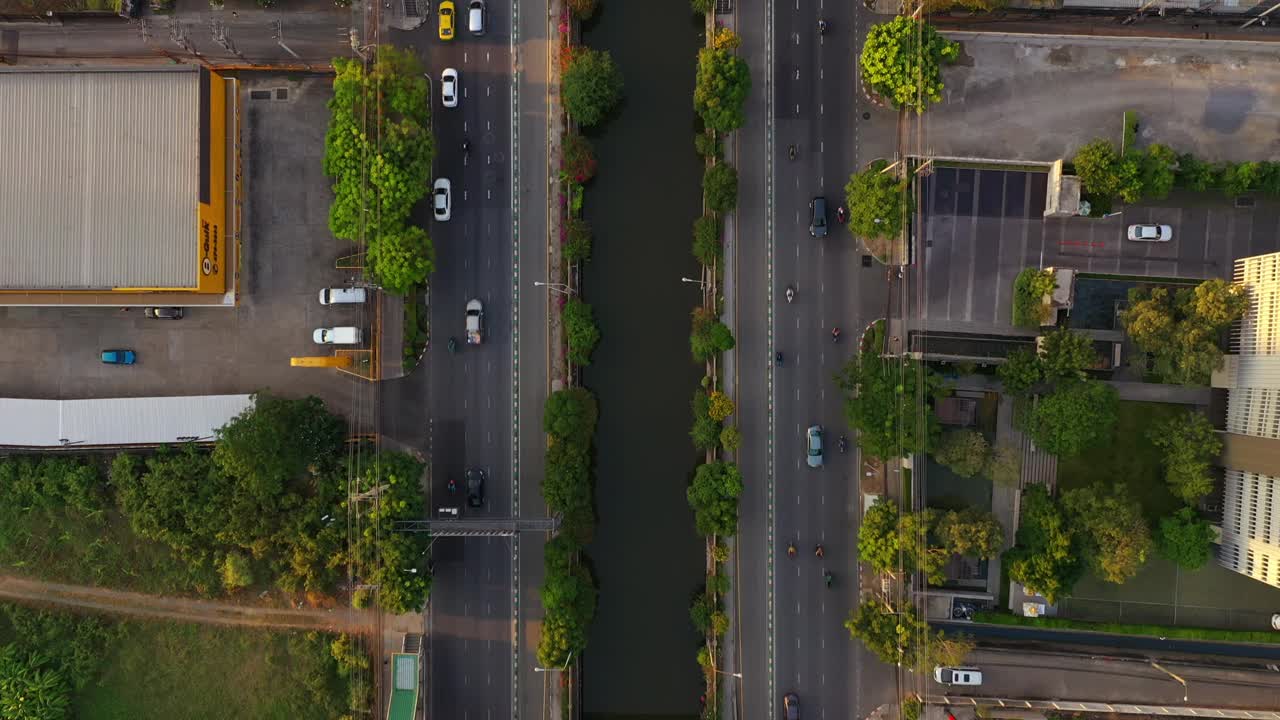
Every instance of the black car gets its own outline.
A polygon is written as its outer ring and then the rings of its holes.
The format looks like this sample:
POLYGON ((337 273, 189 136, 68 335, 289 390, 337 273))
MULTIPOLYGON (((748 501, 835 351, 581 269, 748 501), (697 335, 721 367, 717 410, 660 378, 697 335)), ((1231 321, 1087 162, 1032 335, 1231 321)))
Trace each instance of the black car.
POLYGON ((799 699, 797 693, 787 693, 784 697, 784 720, 799 720, 800 716, 799 699))
POLYGON ((476 508, 482 507, 484 503, 484 487, 486 476, 485 470, 479 468, 472 468, 467 470, 465 475, 467 495, 467 500, 469 507, 476 508))
POLYGON ((182 319, 184 314, 183 309, 179 307, 148 307, 144 309, 144 315, 147 318, 160 319, 182 319))
POLYGON ((828 234, 826 201, 824 197, 816 197, 810 202, 811 216, 811 220, 809 230, 812 237, 824 237, 828 234))

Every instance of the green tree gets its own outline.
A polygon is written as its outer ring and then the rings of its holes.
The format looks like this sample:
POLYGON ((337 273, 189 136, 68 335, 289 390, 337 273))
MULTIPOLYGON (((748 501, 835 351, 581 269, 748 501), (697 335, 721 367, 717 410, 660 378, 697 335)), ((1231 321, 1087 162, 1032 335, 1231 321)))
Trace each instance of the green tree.
POLYGON ((914 359, 883 359, 871 348, 850 359, 836 379, 838 385, 846 394, 845 411, 848 421, 858 432, 858 444, 866 454, 883 459, 899 457, 906 453, 923 451, 940 434, 940 426, 935 414, 927 408, 922 414, 919 407, 943 392, 940 377, 914 359))
POLYGON ((590 464, 589 449, 582 444, 557 440, 548 445, 545 460, 545 473, 541 488, 544 500, 552 513, 560 514, 564 519, 562 527, 580 540, 585 541, 594 523, 594 514, 590 476, 590 464))
POLYGON ((721 447, 727 452, 734 452, 740 447, 742 439, 742 435, 739 429, 735 426, 726 426, 721 430, 720 437, 721 447))
POLYGON ((997 366, 997 374, 1001 381, 1005 392, 1013 396, 1023 396, 1044 378, 1044 367, 1040 357, 1034 350, 1019 348, 1011 353, 1003 364, 997 366))
POLYGON ((222 581, 225 588, 231 592, 253 585, 254 580, 252 568, 248 559, 242 554, 232 551, 225 556, 220 568, 222 581))
POLYGON ((584 388, 574 387, 553 392, 548 396, 544 409, 543 431, 557 439, 588 446, 593 436, 598 415, 598 409, 594 396, 584 388))
POLYGON ((852 174, 845 188, 845 199, 848 210, 848 223, 850 230, 855 236, 863 238, 896 238, 901 234, 904 221, 910 206, 906 183, 892 171, 884 172, 888 165, 886 160, 876 160, 864 171, 852 174))
POLYGON ((692 313, 692 330, 690 338, 691 349, 695 360, 700 363, 706 361, 714 355, 732 349, 735 345, 735 341, 730 330, 709 311, 699 306, 692 313))
POLYGON ((880 572, 896 572, 901 547, 899 542, 898 527, 899 513, 896 504, 888 502, 883 498, 878 498, 875 502, 864 514, 858 533, 858 549, 861 560, 868 563, 872 568, 880 572))
POLYGON ((933 26, 904 16, 899 16, 890 21, 873 25, 868 33, 860 58, 860 65, 863 81, 872 91, 888 99, 896 108, 907 107, 922 113, 931 102, 940 102, 943 85, 940 66, 954 61, 959 55, 960 45, 939 35, 933 26))
POLYGON ((721 423, 736 411, 735 402, 724 392, 716 390, 711 392, 709 396, 709 402, 708 415, 713 419, 721 423))
POLYGON ((1040 350, 1045 376, 1050 379, 1068 379, 1072 378, 1083 379, 1087 376, 1085 371, 1096 366, 1098 361, 1098 355, 1090 338, 1083 334, 1072 331, 1066 328, 1060 328, 1044 335, 1040 350))
POLYGON ((963 635, 949 636, 930 630, 927 622, 918 615, 914 605, 908 604, 896 609, 886 606, 875 600, 862 602, 844 624, 853 638, 862 640, 867 649, 883 663, 927 671, 936 665, 961 665, 974 646, 972 640, 963 635))
POLYGON ((620 100, 623 86, 623 79, 608 52, 577 45, 562 75, 562 94, 565 110, 583 127, 591 127, 601 122, 620 100))
POLYGON ((980 473, 987 463, 990 452, 990 447, 982 433, 967 429, 958 429, 945 432, 932 454, 939 463, 951 469, 953 473, 963 478, 971 478, 980 473))
POLYGON ((52 665, 48 656, 38 652, 23 653, 14 645, 0 646, 0 715, 7 720, 64 720, 71 717, 71 688, 63 673, 52 665))
POLYGON ((1193 509, 1185 507, 1160 520, 1156 543, 1157 549, 1161 555, 1185 569, 1193 571, 1204 567, 1211 556, 1215 533, 1210 523, 1199 517, 1193 509))
POLYGON ((1154 356, 1154 369, 1165 381, 1189 384, 1207 384, 1213 371, 1221 365, 1222 352, 1218 336, 1248 310, 1248 294, 1242 287, 1215 278, 1203 283, 1192 290, 1184 289, 1172 292, 1162 287, 1140 287, 1129 290, 1129 307, 1121 313, 1121 319, 1129 335, 1143 352, 1154 356))
POLYGON ((735 534, 737 528, 738 510, 738 499, 743 489, 741 472, 735 464, 716 461, 698 466, 687 492, 687 499, 695 514, 695 524, 699 532, 705 536, 717 535, 728 536, 735 534))
POLYGON ((996 557, 1003 548, 1005 540, 1004 530, 994 514, 973 508, 966 508, 959 511, 949 511, 941 515, 937 522, 935 530, 946 552, 986 559, 996 557))
POLYGON ((434 269, 434 249, 424 229, 416 226, 401 226, 394 229, 384 230, 377 235, 377 242, 368 245, 367 259, 373 272, 379 278, 384 289, 395 294, 405 294, 415 287, 423 284, 434 269))
POLYGON ((745 121, 744 104, 751 87, 750 71, 745 60, 735 54, 733 40, 729 38, 719 41, 716 46, 703 48, 698 53, 694 95, 694 107, 706 127, 720 133, 727 133, 741 127, 745 121))
POLYGON ((254 396, 255 404, 218 430, 212 458, 214 465, 224 473, 245 485, 248 492, 260 498, 279 495, 290 483, 305 477, 309 468, 331 462, 341 448, 346 432, 345 424, 341 418, 328 412, 321 400, 313 396, 295 400, 260 393, 254 396))
POLYGON ((594 320, 591 305, 575 297, 568 300, 561 312, 561 316, 568 344, 570 362, 580 366, 590 365, 590 357, 600 338, 600 332, 594 320))
POLYGON ((721 227, 719 219, 713 215, 707 214, 701 216, 694 222, 693 235, 693 254, 700 264, 710 267, 718 264, 723 255, 723 246, 721 242, 721 227))
POLYGON ((1086 194, 1108 198, 1112 198, 1119 194, 1121 187, 1121 179, 1119 175, 1120 158, 1111 141, 1100 139, 1091 142, 1080 148, 1072 159, 1072 164, 1086 194))
POLYGON ((561 667, 567 664, 572 655, 579 654, 586 648, 588 629, 594 616, 597 599, 597 591, 589 570, 577 560, 577 547, 569 537, 562 534, 547 542, 544 556, 545 580, 541 593, 544 610, 542 633, 537 651, 538 664, 544 667, 561 667))
POLYGON ((1037 328, 1047 322, 1052 311, 1050 306, 1045 301, 1045 296, 1051 294, 1056 287, 1056 277, 1052 271, 1033 268, 1024 268, 1015 279, 1013 294, 1012 322, 1016 327, 1037 328))
POLYGON ((1052 604, 1069 592, 1082 574, 1082 549, 1070 522, 1062 509, 1041 485, 1031 485, 1023 491, 1020 523, 1016 533, 1016 545, 1002 556, 1008 566, 1010 578, 1026 587, 1029 592, 1040 594, 1052 604))
POLYGON ((576 217, 570 217, 565 223, 565 238, 563 250, 566 261, 570 263, 581 263, 590 259, 592 247, 592 230, 590 225, 586 220, 576 217))
POLYGON ((1195 288, 1190 310, 1193 320, 1216 330, 1226 328, 1243 316, 1249 308, 1249 296, 1243 285, 1229 283, 1219 278, 1214 278, 1203 282, 1195 288))
POLYGON ((1164 453, 1166 480, 1172 493, 1188 505, 1193 505, 1213 490, 1213 481, 1210 472, 1210 464, 1221 453, 1222 445, 1212 424, 1204 414, 1194 411, 1189 411, 1184 414, 1172 417, 1152 427, 1148 433, 1148 439, 1164 453))
POLYGON ((1257 189, 1262 178, 1262 166, 1257 162, 1245 162, 1237 164, 1228 164, 1222 175, 1223 190, 1228 196, 1233 197, 1245 194, 1253 190, 1257 189))
POLYGON ((706 169, 703 178, 703 191, 707 207, 718 214, 730 211, 736 207, 738 188, 738 173, 734 168, 726 163, 718 163, 706 169))
POLYGON ((1175 183, 1175 176, 1179 160, 1177 155, 1172 149, 1160 144, 1152 144, 1146 148, 1141 158, 1141 184, 1143 197, 1159 200, 1167 198, 1175 183))
POLYGON ((1115 389, 1100 382, 1088 380, 1074 380, 1059 384, 1052 393, 1039 399, 1030 412, 1026 430, 1040 448, 1052 454, 1064 457, 1076 456, 1087 449, 1109 443, 1118 413, 1118 396, 1115 389))
POLYGON ((1019 482, 1021 477, 1022 455, 1019 449, 1008 446, 995 446, 982 473, 996 483, 1007 487, 1016 486, 1019 482))
POLYGON ((596 0, 567 0, 566 5, 576 18, 583 20, 588 19, 594 14, 596 7, 596 0))
POLYGON ((691 0, 691 6, 693 11, 700 14, 705 15, 711 12, 715 6, 715 0, 691 0))
POLYGON ((1177 170, 1175 174, 1175 184, 1181 187, 1200 192, 1204 191, 1221 183, 1221 177, 1217 170, 1212 164, 1201 161, 1189 153, 1179 155, 1177 170))
POLYGON ((561 153, 561 172, 564 177, 575 183, 582 184, 587 182, 594 177, 597 165, 593 148, 589 140, 579 132, 569 132, 562 138, 561 153))
POLYGON ((1134 576, 1145 563, 1152 544, 1149 530, 1138 503, 1130 497, 1123 485, 1117 485, 1109 491, 1099 486, 1069 490, 1062 494, 1062 504, 1074 523, 1092 569, 1101 579, 1120 585, 1134 576))

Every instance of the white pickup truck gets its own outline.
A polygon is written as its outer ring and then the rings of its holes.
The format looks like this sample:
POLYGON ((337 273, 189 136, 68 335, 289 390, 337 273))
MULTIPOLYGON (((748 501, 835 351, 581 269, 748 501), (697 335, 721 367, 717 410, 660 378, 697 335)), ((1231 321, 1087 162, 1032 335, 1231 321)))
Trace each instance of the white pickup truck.
POLYGON ((329 344, 356 345, 362 343, 362 330, 357 327, 345 326, 347 327, 319 328, 313 332, 313 339, 315 343, 324 345, 329 344))
POLYGON ((482 343, 483 323, 484 314, 482 302, 478 299, 472 299, 466 303, 466 323, 465 327, 466 331, 467 343, 471 345, 478 345, 482 343))

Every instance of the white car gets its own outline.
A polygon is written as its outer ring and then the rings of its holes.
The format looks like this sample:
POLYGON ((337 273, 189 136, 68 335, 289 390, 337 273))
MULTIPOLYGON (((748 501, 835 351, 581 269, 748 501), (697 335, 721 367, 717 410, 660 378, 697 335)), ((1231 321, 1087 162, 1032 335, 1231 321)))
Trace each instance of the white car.
POLYGON ((482 302, 478 299, 473 299, 468 301, 465 307, 465 326, 467 343, 471 345, 478 345, 482 343, 484 314, 482 302))
POLYGON ((943 667, 939 666, 934 668, 934 678, 939 684, 953 686, 977 686, 982 684, 982 674, 979 669, 970 667, 943 667))
POLYGON ((365 288, 327 288, 319 290, 319 301, 321 305, 342 304, 357 304, 366 302, 367 293, 365 288))
POLYGON ((450 220, 451 216, 451 182, 445 178, 439 178, 434 182, 432 197, 432 202, 435 220, 443 222, 450 220))
POLYGON ((458 98, 459 75, 457 70, 453 68, 447 68, 442 72, 441 79, 441 85, 442 101, 445 108, 454 108, 458 106, 459 99, 458 98))
POLYGON ((326 345, 331 344, 353 345, 362 343, 362 331, 359 327, 345 326, 344 327, 322 328, 316 329, 313 334, 313 339, 316 344, 326 345))
POLYGON ((1169 242, 1172 238, 1172 228, 1168 225, 1144 224, 1130 225, 1127 234, 1128 239, 1132 241, 1159 242, 1169 242))

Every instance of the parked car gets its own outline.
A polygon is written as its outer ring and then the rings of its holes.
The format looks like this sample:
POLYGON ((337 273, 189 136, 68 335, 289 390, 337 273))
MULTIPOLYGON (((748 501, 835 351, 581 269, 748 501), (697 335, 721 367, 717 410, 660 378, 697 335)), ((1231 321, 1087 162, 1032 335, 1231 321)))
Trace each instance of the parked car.
POLYGON ((432 201, 435 220, 443 222, 448 221, 451 217, 451 182, 445 178, 439 178, 435 180, 433 188, 432 201))
POLYGON ((467 302, 465 309, 466 314, 465 325, 467 339, 467 343, 471 345, 478 345, 482 343, 483 327, 483 321, 484 315, 482 302, 478 299, 473 299, 467 302))
POLYGON ((808 428, 806 432, 807 444, 807 456, 806 460, 809 467, 817 468, 822 466, 824 461, 823 440, 823 430, 821 426, 814 425, 808 428))
POLYGON ((799 699, 797 694, 793 692, 784 695, 784 720, 799 720, 800 716, 799 699))
POLYGON ((313 341, 318 344, 360 344, 362 340, 362 331, 359 327, 344 326, 329 328, 318 328, 313 332, 313 341))
POLYGON ((484 500, 484 488, 486 477, 485 471, 481 468, 471 468, 466 471, 465 475, 468 506, 472 508, 479 508, 483 506, 484 500))
POLYGON ((183 308, 177 307, 148 307, 144 309, 144 315, 146 318, 159 319, 182 319, 184 315, 183 308))
POLYGON ((321 305, 342 304, 358 304, 366 302, 367 296, 367 292, 365 288, 326 288, 319 291, 319 301, 321 305))
POLYGON ((134 351, 130 349, 110 349, 102 351, 100 356, 101 362, 105 364, 122 365, 133 365, 136 361, 136 355, 134 351))
POLYGON ((982 675, 979 669, 970 667, 947 667, 937 666, 934 670, 934 680, 940 684, 951 686, 977 686, 982 684, 982 675))
POLYGON ((1169 242, 1172 238, 1172 229, 1170 225, 1145 224, 1138 224, 1129 226, 1127 234, 1128 239, 1132 241, 1157 242, 1169 242))
POLYGON ((484 0, 470 0, 468 4, 468 29, 473 36, 482 36, 485 32, 486 8, 484 0))
POLYGON ((447 41, 453 39, 455 31, 456 17, 455 6, 453 0, 441 0, 438 7, 438 33, 441 40, 447 41))
POLYGON ((811 211, 811 220, 809 230, 812 237, 824 237, 828 234, 828 230, 826 212, 826 202, 824 197, 814 197, 809 204, 811 211))
POLYGON ((453 68, 447 68, 442 72, 441 79, 441 86, 442 102, 445 108, 453 108, 457 107, 459 102, 458 97, 459 74, 457 70, 453 68))

